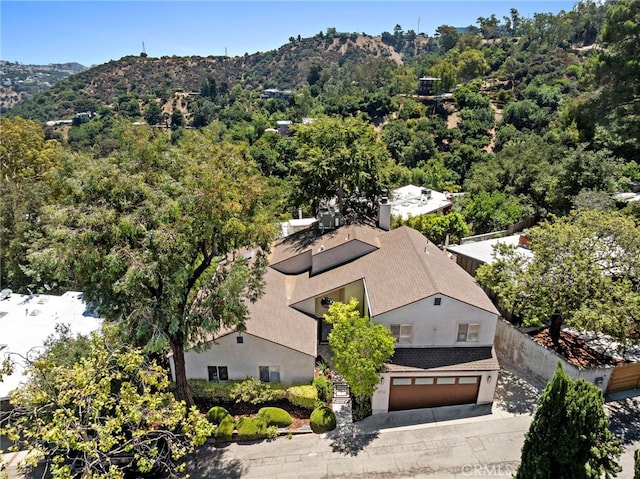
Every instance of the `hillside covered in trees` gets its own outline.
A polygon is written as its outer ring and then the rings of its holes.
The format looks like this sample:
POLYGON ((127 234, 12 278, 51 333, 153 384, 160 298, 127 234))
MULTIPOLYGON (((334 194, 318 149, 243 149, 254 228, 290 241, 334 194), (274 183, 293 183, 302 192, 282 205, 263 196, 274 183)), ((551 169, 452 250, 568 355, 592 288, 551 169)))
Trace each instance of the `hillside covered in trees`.
POLYGON ((113 159, 123 155, 125 139, 148 127, 151 137, 166 136, 177 153, 197 137, 235 146, 265 181, 263 203, 273 217, 287 218, 301 210, 313 217, 320 202, 336 196, 353 215, 371 215, 378 197, 393 188, 410 183, 442 191, 463 193, 454 205, 454 216, 411 219, 411 224, 439 243, 448 233, 453 239, 502 229, 527 218, 566 214, 574 208, 620 209, 638 217, 638 203, 615 202, 612 195, 640 182, 639 79, 639 1, 633 0, 610 2, 579 1, 571 11, 523 18, 515 9, 501 20, 490 14, 463 30, 442 24, 432 38, 398 26, 378 36, 337 32, 333 27, 310 38, 293 38, 277 50, 240 57, 127 57, 75 74, 4 113, 3 136, 14 140, 1 145, 3 182, 2 229, 2 284, 11 284, 15 290, 37 285, 25 261, 40 226, 37 210, 61 193, 51 181, 67 158, 113 159), (431 98, 417 96, 420 77, 438 77, 431 98), (288 135, 272 132, 279 120, 291 120, 288 135), (265 98, 264 89, 289 90, 291 94, 265 98), (53 125, 53 120, 73 119, 73 125, 53 125))

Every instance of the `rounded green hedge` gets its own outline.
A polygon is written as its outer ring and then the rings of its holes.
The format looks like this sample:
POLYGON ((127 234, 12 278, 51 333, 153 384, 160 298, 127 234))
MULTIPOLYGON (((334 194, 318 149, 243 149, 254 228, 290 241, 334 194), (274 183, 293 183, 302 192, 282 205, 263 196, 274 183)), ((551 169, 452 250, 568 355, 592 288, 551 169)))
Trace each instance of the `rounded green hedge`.
POLYGON ((283 409, 275 407, 263 407, 258 411, 257 418, 263 421, 268 425, 271 425, 279 427, 286 427, 292 424, 293 420, 291 416, 288 412, 283 409))
POLYGON ((299 386, 293 386, 287 389, 287 398, 291 404, 311 410, 315 408, 318 400, 318 393, 316 387, 312 385, 301 385, 299 386))
POLYGON ((206 415, 207 419, 211 424, 215 425, 219 425, 225 417, 229 416, 229 412, 223 407, 219 406, 215 406, 208 410, 206 415))
POLYGON ((229 414, 222 419, 214 432, 214 438, 221 441, 229 441, 232 439, 235 428, 235 422, 232 416, 229 414))
POLYGON ((330 431, 336 428, 336 417, 334 411, 330 408, 326 406, 322 406, 313 410, 310 417, 310 426, 313 432, 318 434, 330 431))
POLYGON ((250 440, 254 440, 266 437, 266 426, 264 422, 257 418, 242 416, 238 421, 236 425, 237 435, 237 439, 243 441, 250 440))

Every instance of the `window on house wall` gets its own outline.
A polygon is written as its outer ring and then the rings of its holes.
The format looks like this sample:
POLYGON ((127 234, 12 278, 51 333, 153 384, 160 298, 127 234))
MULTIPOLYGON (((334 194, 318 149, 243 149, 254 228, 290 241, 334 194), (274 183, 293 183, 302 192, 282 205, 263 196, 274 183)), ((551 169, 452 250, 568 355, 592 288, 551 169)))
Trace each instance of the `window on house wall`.
POLYGON ((260 381, 265 382, 280 382, 280 370, 279 366, 259 366, 259 375, 260 381))
POLYGON ((457 342, 478 342, 479 324, 475 323, 459 323, 458 326, 457 338, 457 342))
POLYGON ((391 332, 395 339, 399 343, 412 343, 412 325, 402 324, 391 324, 390 327, 391 332))
POLYGON ((226 381, 228 380, 228 370, 227 366, 208 366, 208 379, 213 382, 226 381))
POLYGON ((438 297, 434 298, 434 305, 436 306, 440 306, 441 304, 442 299, 441 297, 438 297))

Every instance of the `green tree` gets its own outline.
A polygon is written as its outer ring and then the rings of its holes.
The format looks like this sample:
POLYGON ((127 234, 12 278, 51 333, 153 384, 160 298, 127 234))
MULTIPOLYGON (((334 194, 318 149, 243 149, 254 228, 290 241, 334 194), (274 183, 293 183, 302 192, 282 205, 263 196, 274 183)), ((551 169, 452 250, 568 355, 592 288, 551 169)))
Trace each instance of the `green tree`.
POLYGON ((459 80, 466 82, 478 78, 482 77, 485 73, 489 71, 489 65, 484 56, 479 50, 469 49, 462 52, 459 57, 457 74, 459 80))
POLYGON ((540 132, 548 125, 550 118, 549 114, 545 110, 541 108, 532 100, 526 99, 524 100, 510 103, 504 108, 502 122, 504 124, 512 124, 519 130, 523 130, 527 129, 536 132, 540 132))
POLYGON ((183 112, 180 110, 176 109, 172 112, 171 117, 171 121, 170 125, 172 129, 177 129, 181 127, 185 126, 185 118, 183 112))
POLYGON ((466 196, 455 205, 462 213, 467 222, 471 223, 474 234, 486 233, 505 229, 528 217, 533 215, 534 212, 531 207, 517 197, 505 195, 504 193, 496 192, 489 193, 483 191, 467 196, 466 196))
POLYGON ((429 75, 437 78, 441 78, 441 84, 442 92, 451 92, 456 85, 457 71, 457 67, 449 61, 443 60, 432 66, 428 72, 429 75))
POLYGON ((614 477, 621 469, 616 463, 621 451, 619 442, 614 437, 608 426, 609 421, 604 410, 604 399, 600 389, 580 378, 574 381, 564 372, 559 363, 557 370, 538 400, 537 409, 529 430, 526 434, 522 451, 521 462, 516 474, 515 479, 594 479, 614 477))
POLYGON ((18 118, 0 118, 0 188, 1 192, 0 197, 0 285, 11 288, 15 291, 25 291, 30 284, 30 280, 24 273, 22 269, 26 262, 27 251, 30 243, 40 232, 38 213, 41 206, 48 202, 52 193, 49 181, 62 154, 62 146, 55 140, 46 140, 41 126, 34 122, 18 118))
POLYGON ((460 213, 452 213, 444 215, 429 214, 410 217, 405 220, 393 217, 393 227, 405 225, 410 227, 419 231, 431 241, 436 244, 444 244, 448 238, 450 242, 455 243, 464 237, 469 236, 470 230, 463 217, 460 213))
POLYGON ((640 449, 637 449, 634 453, 634 479, 640 479, 640 449))
POLYGON ((194 407, 188 409, 184 402, 175 400, 164 368, 146 359, 141 350, 120 343, 108 328, 104 334, 93 333, 89 340, 83 340, 84 350, 83 357, 74 362, 63 361, 46 353, 31 361, 25 358, 29 379, 27 384, 11 392, 11 402, 15 408, 4 418, 9 421, 5 430, 9 437, 19 440, 16 447, 23 447, 31 452, 29 460, 34 462, 45 457, 50 461, 52 478, 70 478, 72 461, 76 472, 84 477, 105 478, 124 478, 126 467, 143 473, 165 471, 173 476, 184 469, 184 464, 178 465, 178 461, 197 446, 202 445, 213 430, 206 418, 194 407))
POLYGON ((531 213, 551 210, 552 202, 552 192, 555 186, 555 174, 556 168, 555 164, 563 152, 563 148, 547 143, 540 137, 536 135, 523 135, 515 141, 510 141, 503 146, 501 150, 494 155, 487 155, 483 161, 474 162, 465 180, 463 189, 472 195, 482 192, 492 194, 497 192, 502 193, 509 197, 515 197, 522 205, 532 207, 531 213))
POLYGON ((566 154, 562 157, 558 165, 559 169, 555 176, 556 182, 554 189, 554 212, 565 213, 569 211, 571 205, 582 191, 599 191, 610 195, 620 187, 619 181, 622 175, 622 163, 620 159, 613 157, 610 151, 604 149, 596 151, 588 150, 586 144, 581 144, 575 149, 568 150, 566 154))
POLYGON ((145 109, 144 117, 146 122, 150 125, 154 125, 161 124, 163 119, 162 111, 158 103, 155 99, 152 99, 147 105, 145 109))
POLYGON ((384 186, 381 172, 390 159, 384 144, 379 140, 372 125, 359 118, 318 117, 311 124, 298 126, 295 130, 295 143, 297 151, 297 159, 292 166, 296 174, 294 181, 294 193, 297 206, 310 205, 316 210, 321 202, 335 199, 340 211, 351 210, 368 215, 375 207, 375 200, 384 186))
POLYGON ((502 307, 516 314, 528 325, 549 324, 550 335, 557 350, 561 351, 559 340, 560 332, 563 322, 580 330, 601 332, 612 336, 622 347, 639 342, 640 294, 637 287, 640 283, 640 229, 631 217, 619 214, 585 210, 573 212, 568 216, 544 223, 528 231, 533 258, 529 261, 513 250, 502 249, 492 264, 481 265, 477 273, 478 282, 496 292, 502 307))
POLYGON ((459 34, 456 28, 452 26, 446 25, 442 25, 437 27, 435 32, 438 39, 438 43, 444 54, 453 48, 454 48, 459 38, 459 34))
POLYGON ((382 325, 373 323, 368 316, 361 316, 358 306, 358 301, 352 298, 348 303, 335 302, 330 307, 324 318, 333 327, 328 337, 329 344, 333 354, 333 360, 336 369, 345 379, 349 385, 353 394, 362 400, 371 398, 380 380, 380 375, 384 370, 383 364, 393 356, 395 340, 389 329, 382 325))
POLYGON ((122 127, 120 150, 107 158, 68 157, 55 184, 60 196, 59 202, 46 210, 41 218, 49 234, 35 245, 30 258, 30 273, 37 279, 46 278, 84 292, 86 300, 96 305, 102 318, 126 323, 131 339, 154 349, 170 346, 175 367, 177 396, 192 405, 185 372, 184 347, 203 343, 219 328, 241 326, 248 315, 246 302, 256 299, 262 293, 262 277, 267 263, 260 249, 253 259, 236 252, 243 248, 268 247, 275 229, 261 207, 262 179, 244 149, 220 141, 208 131, 186 131, 178 146, 171 145, 165 134, 142 128, 133 129, 125 123, 122 127))
POLYGON ((480 27, 481 32, 484 39, 489 39, 497 37, 499 32, 500 21, 494 13, 489 17, 478 17, 477 22, 480 27))
POLYGON ((597 123, 601 124, 608 137, 614 138, 612 141, 620 143, 617 153, 631 158, 637 155, 640 150, 640 130, 638 118, 640 117, 640 104, 638 100, 640 93, 640 64, 637 60, 640 56, 640 20, 640 3, 636 0, 621 0, 608 3, 605 20, 602 30, 602 41, 605 48, 601 49, 590 64, 591 79, 594 86, 600 86, 600 97, 597 103, 597 112, 591 112, 597 123))

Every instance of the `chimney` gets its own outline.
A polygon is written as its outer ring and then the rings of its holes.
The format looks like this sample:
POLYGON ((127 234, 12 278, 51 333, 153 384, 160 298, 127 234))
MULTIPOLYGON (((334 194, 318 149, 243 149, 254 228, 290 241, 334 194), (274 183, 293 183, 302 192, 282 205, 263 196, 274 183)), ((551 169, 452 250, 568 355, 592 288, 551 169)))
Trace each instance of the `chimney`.
POLYGON ((378 218, 378 226, 382 229, 388 231, 390 230, 391 216, 391 205, 388 201, 387 197, 382 197, 380 201, 379 207, 378 218))

